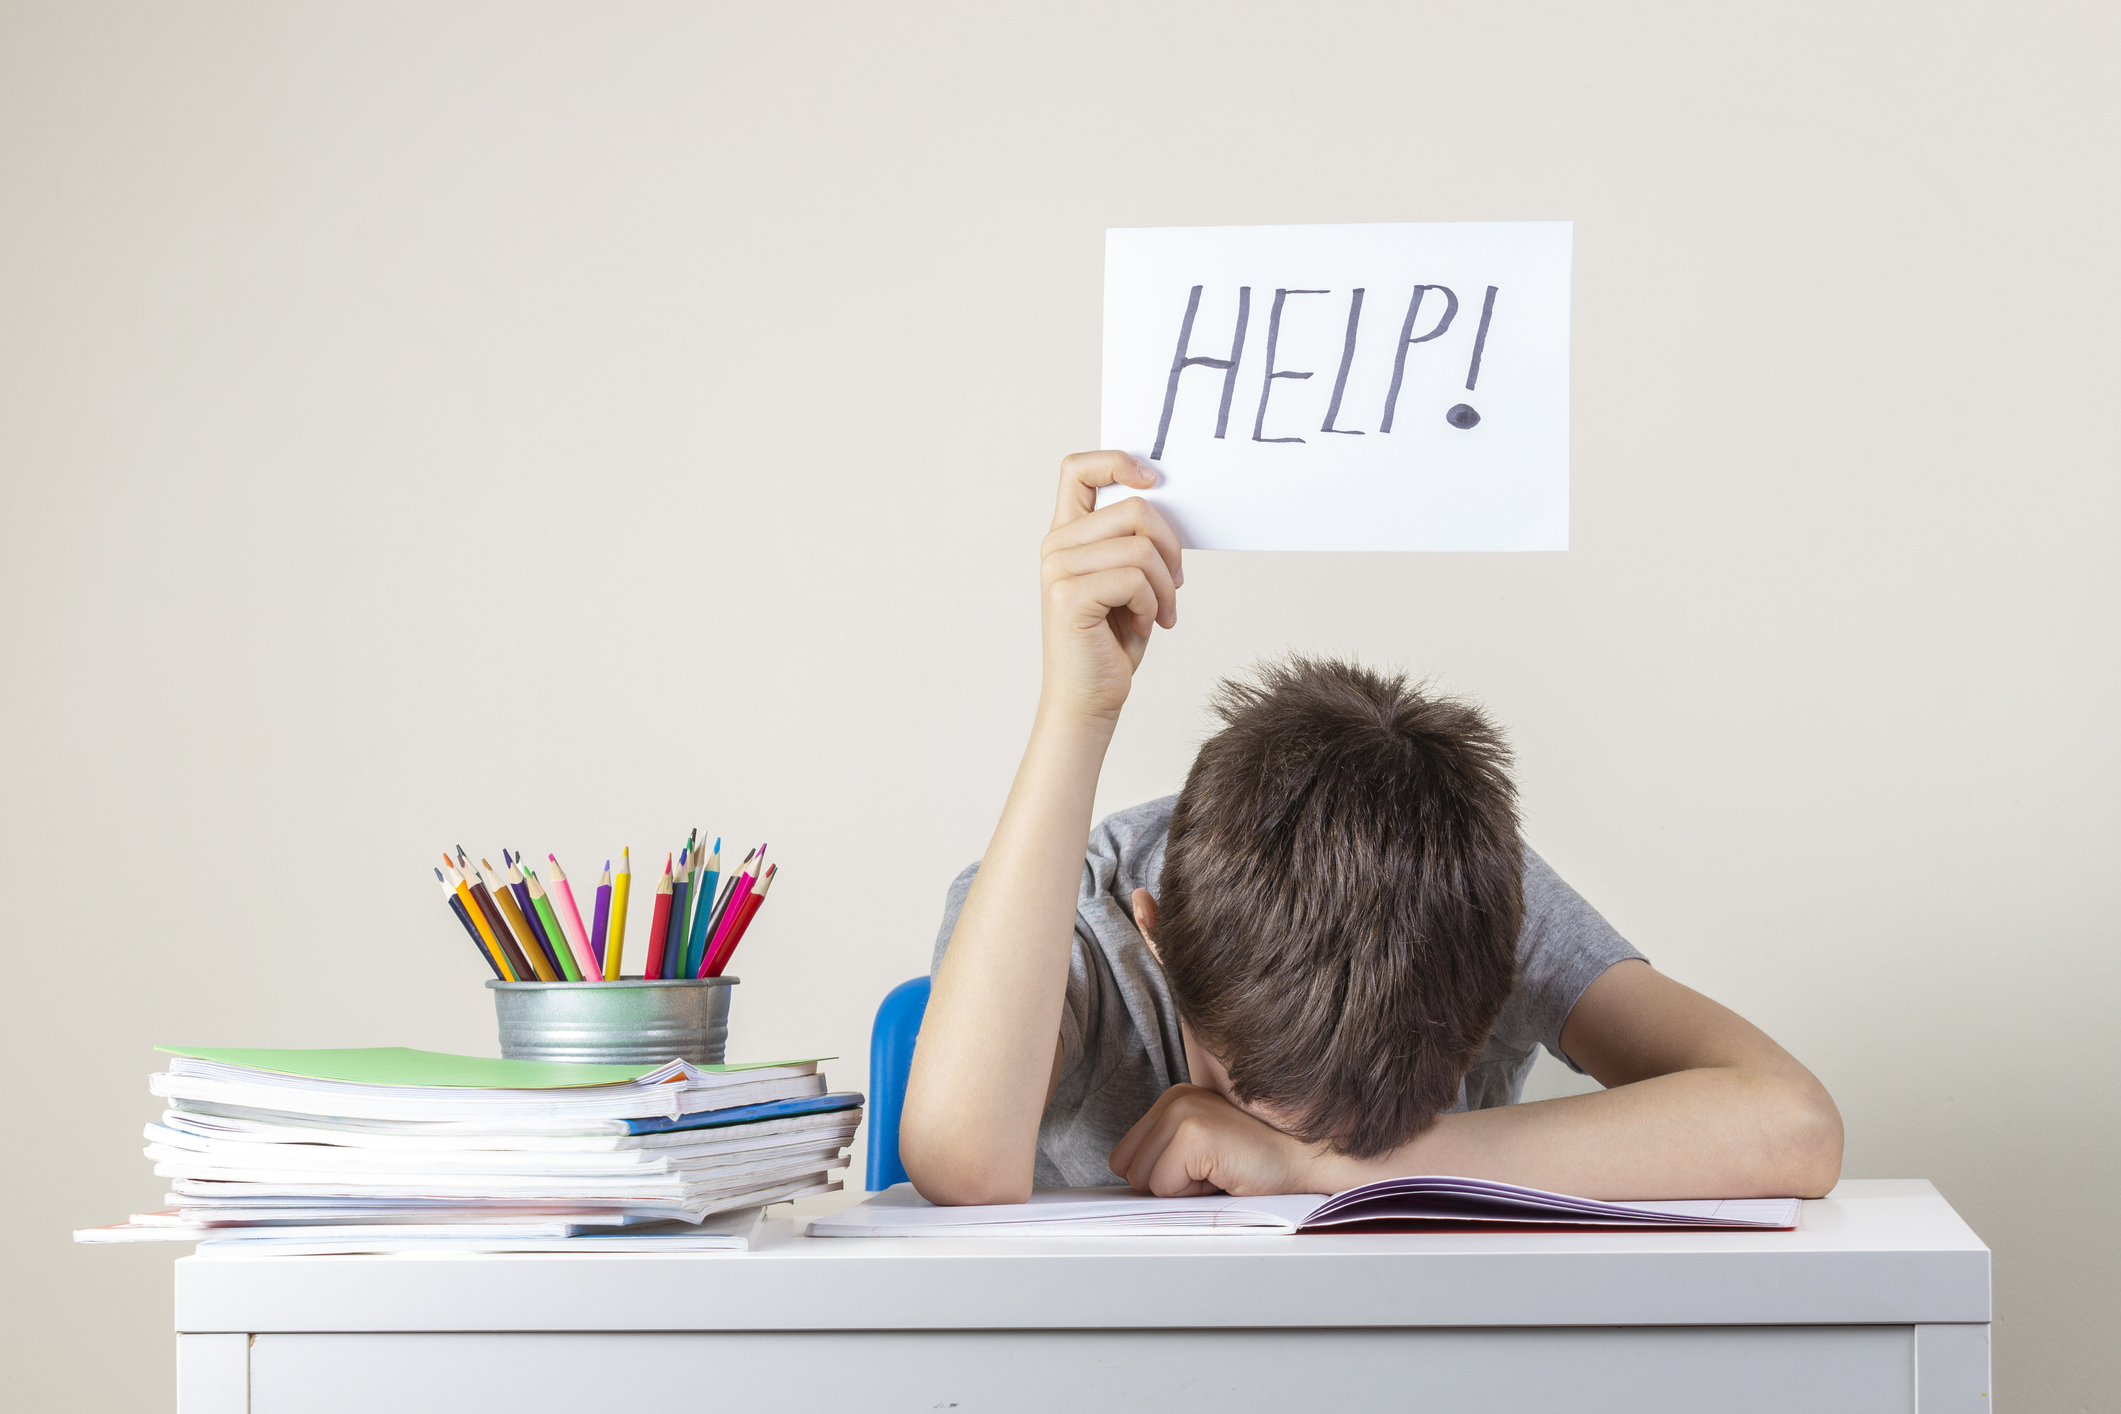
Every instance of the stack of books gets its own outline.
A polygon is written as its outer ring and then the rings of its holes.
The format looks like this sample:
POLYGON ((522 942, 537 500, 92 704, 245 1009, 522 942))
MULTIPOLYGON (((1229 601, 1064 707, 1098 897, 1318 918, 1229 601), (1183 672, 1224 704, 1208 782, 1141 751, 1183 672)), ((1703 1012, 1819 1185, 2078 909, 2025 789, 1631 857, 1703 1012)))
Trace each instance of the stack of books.
POLYGON ((317 1254, 397 1251, 686 1250, 741 1248, 763 1205, 831 1191, 862 1116, 862 1095, 830 1092, 815 1060, 701 1067, 677 1060, 655 1068, 489 1059, 403 1049, 275 1051, 164 1048, 173 1060, 149 1085, 170 1107, 144 1130, 156 1174, 169 1180, 168 1209, 76 1233, 79 1242, 193 1240, 204 1254, 317 1254))

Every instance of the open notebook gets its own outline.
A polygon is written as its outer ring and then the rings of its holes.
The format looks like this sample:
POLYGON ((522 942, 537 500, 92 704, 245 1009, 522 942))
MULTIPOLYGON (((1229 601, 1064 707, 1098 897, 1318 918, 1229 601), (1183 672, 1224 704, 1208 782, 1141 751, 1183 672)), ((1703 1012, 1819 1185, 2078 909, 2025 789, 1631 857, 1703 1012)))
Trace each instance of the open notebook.
POLYGON ((1431 1175, 1381 1181, 1332 1195, 1306 1194, 1249 1197, 1155 1198, 1122 1187, 1037 1190, 1027 1204, 937 1208, 902 1183, 838 1214, 811 1221, 807 1230, 812 1237, 969 1237, 982 1236, 1279 1234, 1377 1229, 1452 1229, 1531 1226, 1591 1229, 1791 1229, 1797 1225, 1800 1200, 1793 1198, 1605 1202, 1474 1179, 1431 1175))

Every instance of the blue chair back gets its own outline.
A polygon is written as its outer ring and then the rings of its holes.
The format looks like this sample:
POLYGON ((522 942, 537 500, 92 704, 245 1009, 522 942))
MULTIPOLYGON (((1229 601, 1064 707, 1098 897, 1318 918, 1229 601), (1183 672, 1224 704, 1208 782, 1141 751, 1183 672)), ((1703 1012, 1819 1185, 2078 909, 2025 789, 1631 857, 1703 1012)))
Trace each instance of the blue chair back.
POLYGON ((907 1180, 898 1147, 899 1125, 911 1062, 930 993, 930 978, 924 976, 902 983, 889 992, 878 1009, 872 1032, 869 1079, 866 1187, 873 1193, 907 1180))

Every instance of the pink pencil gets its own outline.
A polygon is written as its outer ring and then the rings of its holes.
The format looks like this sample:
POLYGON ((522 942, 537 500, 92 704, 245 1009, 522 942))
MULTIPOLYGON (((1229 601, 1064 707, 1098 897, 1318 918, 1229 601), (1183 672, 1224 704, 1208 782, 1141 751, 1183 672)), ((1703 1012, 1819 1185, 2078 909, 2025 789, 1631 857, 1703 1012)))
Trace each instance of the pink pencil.
POLYGON ((763 843, 752 856, 734 886, 720 923, 710 944, 703 952, 700 976, 710 975, 705 971, 710 960, 718 956, 756 882, 757 875, 764 867, 763 857, 766 847, 763 843))
POLYGON ((703 975, 711 977, 722 976, 756 915, 762 907, 777 876, 778 865, 764 871, 721 949, 703 975))
POLYGON ((555 911, 567 934, 567 942, 585 981, 603 981, 600 967, 590 945, 572 890, 556 857, 549 853, 548 858, 553 867, 553 880, 548 892, 560 905, 555 911))

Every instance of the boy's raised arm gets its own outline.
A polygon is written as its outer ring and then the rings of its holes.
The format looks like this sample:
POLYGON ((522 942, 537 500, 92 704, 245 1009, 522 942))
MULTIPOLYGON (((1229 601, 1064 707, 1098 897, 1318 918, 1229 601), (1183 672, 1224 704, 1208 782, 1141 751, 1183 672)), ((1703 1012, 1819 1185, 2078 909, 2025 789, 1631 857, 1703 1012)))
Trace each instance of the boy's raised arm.
POLYGON ((1096 510, 1095 489, 1108 485, 1151 487, 1157 473, 1124 452, 1104 451, 1071 455, 1063 463, 1054 522, 1041 547, 1043 685, 1029 745, 938 972, 914 1057, 900 1126, 900 1156, 918 1191, 940 1204, 1019 1203, 1031 1192, 1039 1120, 1061 1072, 1060 1023, 1095 788, 1107 746, 1154 626, 1174 627, 1182 561, 1176 536, 1151 504, 1136 497, 1096 510))

